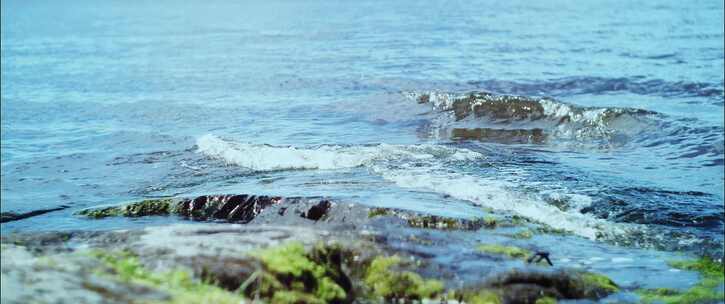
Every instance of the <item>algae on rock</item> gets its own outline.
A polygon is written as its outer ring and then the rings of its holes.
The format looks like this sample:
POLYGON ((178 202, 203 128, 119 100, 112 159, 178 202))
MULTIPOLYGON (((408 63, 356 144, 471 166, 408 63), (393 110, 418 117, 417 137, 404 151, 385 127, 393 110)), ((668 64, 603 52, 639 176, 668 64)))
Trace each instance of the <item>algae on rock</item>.
POLYGON ((508 246, 493 244, 482 244, 477 247, 477 250, 481 252, 491 254, 502 255, 517 259, 524 259, 530 255, 529 251, 525 249, 513 246, 508 246))
POLYGON ((722 302, 725 298, 725 292, 718 290, 725 282, 725 271, 723 263, 715 261, 707 257, 698 259, 681 261, 673 261, 669 262, 670 266, 679 269, 696 271, 700 274, 701 279, 698 283, 686 290, 680 290, 668 288, 646 289, 641 289, 636 291, 643 303, 655 303, 659 302, 667 304, 682 303, 701 303, 722 302))
POLYGON ((394 268, 398 267, 401 263, 401 259, 397 256, 385 257, 379 256, 374 259, 368 267, 364 282, 370 289, 373 296, 387 300, 415 300, 430 299, 440 294, 443 290, 443 283, 437 280, 426 280, 416 273, 408 271, 396 271, 394 268))
POLYGON ((94 218, 102 218, 114 216, 120 216, 135 217, 155 215, 169 215, 172 211, 173 199, 151 199, 125 205, 95 209, 88 209, 80 211, 78 214, 94 218))
POLYGON ((286 303, 306 302, 305 299, 317 298, 322 303, 347 303, 352 301, 352 286, 349 279, 340 267, 341 247, 330 247, 318 246, 311 254, 307 254, 304 247, 301 243, 293 242, 285 245, 268 248, 252 254, 262 261, 268 274, 264 278, 258 288, 262 296, 286 303))
POLYGON ((98 250, 92 254, 103 262, 111 272, 111 276, 125 282, 147 286, 151 288, 159 289, 169 293, 172 297, 170 300, 159 303, 179 304, 183 303, 192 304, 214 303, 227 304, 237 304, 244 301, 243 295, 225 290, 213 284, 193 279, 192 275, 188 271, 180 269, 174 270, 167 272, 154 272, 145 268, 133 254, 123 252, 119 253, 112 253, 98 250))

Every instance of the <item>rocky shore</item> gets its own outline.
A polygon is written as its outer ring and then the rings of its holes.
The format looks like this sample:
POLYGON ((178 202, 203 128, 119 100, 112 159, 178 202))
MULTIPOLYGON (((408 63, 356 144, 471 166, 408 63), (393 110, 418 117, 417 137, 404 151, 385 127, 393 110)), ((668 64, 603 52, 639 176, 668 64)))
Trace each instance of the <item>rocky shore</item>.
POLYGON ((284 197, 241 195, 207 195, 191 198, 169 198, 149 200, 123 205, 82 210, 77 215, 91 219, 110 217, 175 216, 188 219, 188 223, 120 231, 96 232, 55 232, 6 235, 2 237, 2 303, 239 303, 257 301, 272 303, 376 303, 380 302, 481 303, 549 303, 573 301, 692 303, 717 303, 723 301, 723 265, 708 258, 672 262, 671 268, 699 273, 700 282, 686 289, 625 287, 601 273, 570 266, 557 258, 556 246, 541 248, 527 241, 539 235, 567 234, 520 217, 495 215, 472 219, 446 218, 393 209, 376 208, 318 197, 284 197))

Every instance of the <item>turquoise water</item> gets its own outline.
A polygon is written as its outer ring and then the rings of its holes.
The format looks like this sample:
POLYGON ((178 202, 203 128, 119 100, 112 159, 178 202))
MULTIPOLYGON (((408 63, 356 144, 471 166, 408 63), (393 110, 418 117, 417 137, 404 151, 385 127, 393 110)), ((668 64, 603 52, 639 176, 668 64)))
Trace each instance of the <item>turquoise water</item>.
POLYGON ((304 1, 268 1, 253 3, 157 1, 129 4, 122 1, 94 2, 2 1, 2 211, 22 212, 68 204, 68 209, 2 225, 2 232, 79 229, 90 230, 165 224, 175 219, 89 221, 71 215, 83 208, 151 197, 222 193, 266 193, 278 195, 320 195, 372 205, 394 207, 459 217, 474 216, 483 208, 518 214, 573 231, 577 236, 635 247, 722 253, 724 160, 723 75, 723 1, 590 1, 479 1, 304 1), (537 120, 454 119, 439 105, 469 90, 554 99, 552 118, 580 113, 586 121, 560 124, 537 120), (498 130, 543 130, 545 140, 521 140, 507 136, 460 139, 454 128, 498 130), (600 113, 629 109, 647 110, 610 119, 600 113), (417 99, 429 93, 435 102, 420 104, 417 99))

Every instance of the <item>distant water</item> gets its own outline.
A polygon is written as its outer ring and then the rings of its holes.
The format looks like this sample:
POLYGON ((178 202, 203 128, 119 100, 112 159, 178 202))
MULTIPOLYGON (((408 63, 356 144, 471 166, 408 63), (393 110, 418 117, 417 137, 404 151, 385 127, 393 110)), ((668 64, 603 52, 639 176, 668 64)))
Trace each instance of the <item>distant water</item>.
POLYGON ((2 225, 2 232, 46 230, 123 228, 167 223, 173 219, 116 220, 99 223, 72 216, 78 209, 151 197, 222 193, 266 193, 278 195, 321 195, 373 205, 403 208, 451 216, 469 216, 481 208, 522 215, 584 237, 635 247, 722 252, 724 221, 724 84, 723 1, 317 1, 206 1, 194 4, 183 1, 152 1, 131 4, 125 1, 2 1, 2 189, 1 210, 21 212, 70 204, 69 209, 2 225), (466 108, 454 101, 470 97, 469 91, 487 91, 466 108))

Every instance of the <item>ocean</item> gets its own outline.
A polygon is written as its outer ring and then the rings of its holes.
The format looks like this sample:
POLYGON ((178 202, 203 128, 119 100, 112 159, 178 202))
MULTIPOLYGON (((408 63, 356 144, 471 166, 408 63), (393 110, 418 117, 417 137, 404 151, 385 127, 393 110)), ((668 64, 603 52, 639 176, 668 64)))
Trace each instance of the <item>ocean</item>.
POLYGON ((19 213, 66 206, 63 210, 1 224, 3 234, 36 231, 123 229, 168 224, 180 219, 161 217, 90 220, 74 215, 81 209, 149 198, 224 193, 248 193, 290 196, 321 196, 373 206, 390 207, 465 219, 489 212, 518 215, 571 232, 570 238, 609 243, 627 250, 649 249, 722 255, 724 222, 724 61, 723 1, 315 1, 72 1, 2 1, 1 83, 1 210, 19 213))

